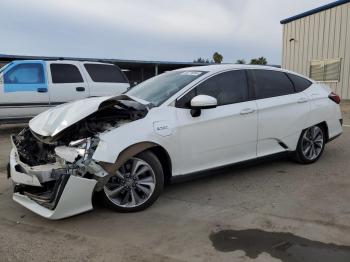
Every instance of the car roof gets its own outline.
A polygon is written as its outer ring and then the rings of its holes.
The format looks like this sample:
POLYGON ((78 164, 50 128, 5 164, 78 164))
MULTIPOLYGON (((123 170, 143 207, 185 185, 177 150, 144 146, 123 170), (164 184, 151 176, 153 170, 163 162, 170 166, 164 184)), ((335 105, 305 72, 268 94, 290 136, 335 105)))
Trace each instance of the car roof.
POLYGON ((111 63, 98 62, 94 61, 88 61, 72 60, 68 60, 62 59, 64 60, 58 59, 60 60, 44 60, 47 61, 58 63, 77 62, 85 64, 85 63, 94 64, 100 64, 107 65, 105 64, 110 65, 115 65, 111 63))
POLYGON ((64 63, 78 62, 82 63, 97 64, 101 64, 106 65, 104 64, 111 65, 115 65, 111 63, 98 62, 94 61, 87 61, 73 60, 57 59, 55 60, 14 60, 11 62, 15 63, 19 63, 42 62, 47 62, 64 63))
POLYGON ((259 65, 254 65, 234 64, 212 64, 210 65, 202 66, 188 67, 180 69, 177 70, 182 71, 196 70, 211 72, 218 72, 233 69, 261 69, 270 70, 283 71, 287 71, 276 67, 259 65))
POLYGON ((202 66, 188 67, 175 70, 173 71, 190 71, 192 70, 209 72, 210 74, 214 74, 220 72, 230 70, 237 70, 242 69, 240 70, 249 69, 258 69, 269 70, 278 71, 282 72, 289 73, 296 75, 309 80, 310 81, 314 83, 315 81, 311 79, 306 76, 300 74, 289 70, 283 69, 277 67, 260 65, 240 64, 210 64, 212 65, 202 66))

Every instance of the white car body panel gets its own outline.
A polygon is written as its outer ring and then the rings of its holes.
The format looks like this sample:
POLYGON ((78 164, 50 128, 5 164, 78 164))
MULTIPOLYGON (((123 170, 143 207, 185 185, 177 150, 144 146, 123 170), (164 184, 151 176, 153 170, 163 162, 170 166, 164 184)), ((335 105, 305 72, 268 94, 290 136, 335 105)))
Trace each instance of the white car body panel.
MULTIPOLYGON (((188 68, 179 70, 200 70, 208 72, 179 91, 157 107, 150 107, 147 114, 143 118, 135 120, 98 134, 99 143, 92 155, 93 163, 115 163, 123 151, 131 146, 145 142, 151 142, 163 148, 169 155, 171 162, 171 172, 173 177, 201 171, 257 158, 282 152, 295 151, 301 133, 304 129, 317 124, 323 123, 327 124, 329 140, 342 133, 340 107, 328 97, 331 91, 328 87, 318 84, 311 80, 313 84, 303 92, 295 93, 288 95, 219 106, 211 109, 202 109, 200 117, 193 117, 190 113, 190 109, 179 108, 175 107, 175 101, 185 93, 208 78, 221 72, 244 69, 264 69, 288 72, 284 70, 268 67, 252 66, 222 65, 188 68)), ((34 212, 50 219, 59 219, 92 209, 91 198, 96 186, 96 180, 83 178, 71 175, 56 208, 50 211, 26 196, 15 193, 14 198, 17 202, 30 209, 34 212)), ((57 107, 39 115, 30 121, 30 128, 36 133, 42 136, 54 136, 95 112, 99 109, 100 104, 114 97, 101 97, 81 100, 63 105, 57 107)), ((19 161, 11 151, 11 175, 14 183, 25 184, 26 178, 33 185, 38 185, 41 181, 35 181, 26 174, 18 174, 14 167, 19 161)), ((147 101, 131 97, 145 106, 147 101)), ((100 167, 98 176, 103 176, 105 171, 100 167)))
POLYGON ((310 110, 310 102, 305 102, 299 103, 299 101, 304 101, 305 97, 305 93, 301 92, 290 95, 260 99, 256 101, 258 109, 258 136, 257 155, 259 157, 286 151, 278 142, 282 142, 286 144, 290 150, 295 150, 297 142, 301 132, 306 126, 306 118, 308 117, 310 110))
POLYGON ((309 89, 308 88, 305 92, 311 101, 311 108, 310 113, 307 124, 309 126, 324 121, 327 123, 329 136, 330 139, 342 133, 342 127, 338 120, 342 118, 341 110, 339 106, 335 106, 333 102, 328 98, 328 94, 332 91, 328 86, 322 84, 312 85, 309 89))
MULTIPOLYGON (((135 121, 100 135, 100 142, 93 156, 94 160, 114 163, 122 151, 131 145, 143 142, 152 142, 166 148, 171 158, 174 165, 177 166, 176 162, 180 164, 179 156, 180 154, 176 149, 178 146, 178 142, 176 136, 177 129, 175 127, 175 108, 167 106, 168 107, 163 107, 153 108, 150 110, 145 118, 135 121), (165 121, 167 125, 166 129, 171 130, 170 134, 165 136, 154 129, 154 125, 158 124, 163 121, 165 121), (108 143, 112 139, 116 139, 117 143, 108 143), (135 132, 135 130, 142 130, 142 132, 135 132)), ((163 128, 163 132, 165 132, 163 128)))
POLYGON ((257 110, 255 101, 250 101, 246 102, 222 106, 213 109, 203 110, 200 117, 195 118, 190 115, 186 109, 176 109, 177 119, 178 141, 180 153, 182 157, 180 165, 173 168, 179 171, 174 174, 184 174, 212 168, 216 166, 221 166, 236 162, 242 161, 256 157, 257 121, 257 110), (250 109, 254 110, 252 113, 242 114, 245 109, 250 109))

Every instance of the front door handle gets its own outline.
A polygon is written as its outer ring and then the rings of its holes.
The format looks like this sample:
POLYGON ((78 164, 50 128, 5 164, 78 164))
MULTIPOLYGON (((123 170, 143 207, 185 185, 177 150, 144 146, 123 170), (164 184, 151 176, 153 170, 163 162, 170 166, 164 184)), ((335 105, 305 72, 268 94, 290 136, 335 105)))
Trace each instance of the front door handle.
POLYGON ((242 115, 249 114, 255 112, 255 109, 251 108, 247 108, 243 109, 240 113, 242 115))
POLYGON ((301 97, 300 100, 299 98, 297 102, 300 103, 304 103, 308 101, 308 99, 304 97, 301 97))
POLYGON ((41 93, 45 93, 49 90, 47 88, 43 87, 41 88, 37 88, 37 92, 41 93))
POLYGON ((76 91, 81 92, 85 91, 85 88, 83 87, 76 87, 76 91))

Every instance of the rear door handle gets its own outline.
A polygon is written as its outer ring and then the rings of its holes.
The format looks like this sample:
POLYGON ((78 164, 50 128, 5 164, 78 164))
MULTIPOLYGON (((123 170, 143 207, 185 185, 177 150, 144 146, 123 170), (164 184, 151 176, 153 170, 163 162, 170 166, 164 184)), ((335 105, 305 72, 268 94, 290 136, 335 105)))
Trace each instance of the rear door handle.
POLYGON ((304 97, 301 98, 297 100, 299 101, 296 102, 300 103, 304 103, 308 101, 308 99, 304 97))
POLYGON ((255 109, 251 108, 245 108, 247 109, 243 109, 240 113, 242 115, 249 114, 255 112, 255 109))
POLYGON ((85 91, 85 88, 83 87, 76 87, 76 91, 81 92, 85 91))

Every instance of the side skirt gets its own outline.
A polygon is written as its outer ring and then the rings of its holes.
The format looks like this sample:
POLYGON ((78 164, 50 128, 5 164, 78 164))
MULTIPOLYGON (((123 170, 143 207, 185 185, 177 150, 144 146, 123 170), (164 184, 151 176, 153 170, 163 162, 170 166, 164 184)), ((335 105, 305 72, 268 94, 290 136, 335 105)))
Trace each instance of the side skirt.
POLYGON ((24 123, 28 123, 30 119, 34 117, 33 115, 33 117, 19 118, 8 118, 0 119, 0 125, 3 124, 15 124, 24 123))
POLYGON ((294 153, 290 151, 284 151, 286 152, 277 153, 272 155, 260 157, 232 164, 222 166, 208 169, 186 174, 174 176, 171 179, 171 183, 179 183, 196 179, 210 176, 215 175, 229 171, 232 171, 232 168, 238 169, 242 168, 256 165, 267 161, 271 161, 273 160, 287 158, 289 157, 294 153))

